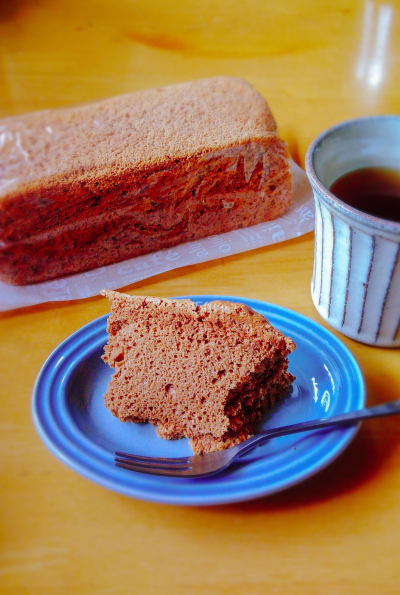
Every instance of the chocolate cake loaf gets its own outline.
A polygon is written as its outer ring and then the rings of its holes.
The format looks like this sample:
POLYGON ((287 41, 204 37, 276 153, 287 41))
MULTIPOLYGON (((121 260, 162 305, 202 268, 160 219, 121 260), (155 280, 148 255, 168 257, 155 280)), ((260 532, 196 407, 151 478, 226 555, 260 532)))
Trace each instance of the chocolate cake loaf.
POLYGON ((291 196, 291 182, 286 144, 278 138, 276 123, 264 98, 247 83, 239 79, 222 77, 124 95, 85 106, 39 112, 1 120, 0 167, 0 279, 13 284, 34 283, 120 261, 188 241, 276 218, 288 208, 291 196))
POLYGON ((288 371, 288 355, 295 347, 294 342, 272 327, 266 318, 242 304, 217 301, 198 306, 193 301, 133 296, 111 291, 101 291, 111 302, 111 313, 107 327, 109 338, 104 350, 103 360, 116 370, 104 397, 106 407, 121 421, 148 422, 156 426, 158 435, 165 439, 189 438, 193 451, 197 454, 224 449, 239 443, 253 435, 262 415, 280 398, 285 394, 294 378, 288 371))

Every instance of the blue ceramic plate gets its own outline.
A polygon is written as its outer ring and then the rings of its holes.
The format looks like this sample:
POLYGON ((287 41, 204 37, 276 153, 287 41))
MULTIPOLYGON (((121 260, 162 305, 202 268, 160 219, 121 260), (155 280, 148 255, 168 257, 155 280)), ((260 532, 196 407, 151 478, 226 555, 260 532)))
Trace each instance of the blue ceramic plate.
MULTIPOLYGON (((357 426, 310 432, 275 439, 247 454, 240 463, 220 474, 204 479, 166 478, 127 471, 113 466, 114 450, 148 455, 174 457, 192 454, 187 440, 166 441, 158 437, 150 424, 122 423, 111 415, 103 404, 103 396, 113 371, 101 360, 102 351, 107 339, 105 315, 80 329, 63 342, 50 356, 42 368, 34 389, 32 406, 35 425, 46 446, 63 462, 77 472, 100 485, 131 497, 152 501, 180 505, 211 505, 242 501, 271 494, 300 482, 320 470, 337 457, 349 443, 357 431, 357 426)), ((355 359, 344 345, 329 332, 315 322, 297 313, 278 306, 259 301, 241 298, 214 296, 190 296, 198 304, 218 299, 244 303, 267 317, 273 325, 294 339, 298 347, 290 356, 289 370, 297 377, 289 395, 265 417, 262 427, 269 428, 353 410, 364 406, 365 394, 363 378, 355 359)))

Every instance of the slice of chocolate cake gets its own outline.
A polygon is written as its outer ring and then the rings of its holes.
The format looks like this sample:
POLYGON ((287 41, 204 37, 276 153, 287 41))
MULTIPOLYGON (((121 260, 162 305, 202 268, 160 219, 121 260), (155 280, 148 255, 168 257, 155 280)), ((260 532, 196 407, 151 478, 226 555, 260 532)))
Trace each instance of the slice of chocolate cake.
POLYGON ((108 320, 109 339, 102 359, 115 370, 104 398, 106 407, 121 421, 146 422, 156 425, 158 436, 168 439, 188 437, 195 454, 227 448, 245 440, 254 434, 262 415, 280 398, 286 393, 294 378, 287 370, 289 353, 296 348, 293 341, 271 326, 267 319, 243 304, 217 301, 198 306, 193 301, 133 296, 105 290, 101 294, 111 299, 111 315, 108 320))

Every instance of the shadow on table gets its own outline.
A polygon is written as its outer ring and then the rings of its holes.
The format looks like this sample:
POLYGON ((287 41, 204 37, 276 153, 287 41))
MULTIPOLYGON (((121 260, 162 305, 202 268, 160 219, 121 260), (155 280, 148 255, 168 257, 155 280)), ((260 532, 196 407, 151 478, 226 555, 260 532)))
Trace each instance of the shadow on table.
POLYGON ((242 514, 266 511, 281 511, 301 507, 309 506, 333 499, 343 494, 358 490, 378 476, 390 456, 392 451, 395 446, 395 442, 388 439, 395 431, 388 428, 388 424, 399 420, 393 419, 382 426, 382 433, 375 427, 373 431, 371 426, 364 425, 344 453, 328 467, 302 483, 270 496, 247 502, 218 508, 219 512, 223 510, 230 512, 239 508, 242 514))
POLYGON ((4 0, 0 2, 0 22, 11 20, 15 17, 18 12, 25 10, 31 5, 35 5, 34 0, 4 0))
MULTIPOLYGON (((359 431, 347 449, 331 464, 316 475, 301 483, 278 493, 255 500, 217 508, 225 511, 240 510, 242 514, 258 512, 280 511, 311 506, 317 503, 326 502, 337 497, 363 489, 370 482, 378 480, 379 475, 383 474, 390 464, 390 460, 400 441, 400 416, 395 416, 377 419, 363 423, 359 431)), ((367 407, 399 399, 396 376, 388 373, 383 374, 379 361, 369 360, 367 368, 362 370, 365 379, 368 397, 367 407)))

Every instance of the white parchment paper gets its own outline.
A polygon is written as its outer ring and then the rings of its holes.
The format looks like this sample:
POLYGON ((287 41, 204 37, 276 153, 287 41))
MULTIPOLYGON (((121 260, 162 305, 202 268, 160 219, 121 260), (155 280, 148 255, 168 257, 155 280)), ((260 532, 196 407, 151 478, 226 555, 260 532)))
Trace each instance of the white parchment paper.
POLYGON ((272 221, 183 244, 174 247, 82 273, 37 284, 17 287, 0 282, 0 311, 24 307, 46 302, 81 299, 97 295, 101 289, 117 289, 170 270, 239 253, 291 239, 314 230, 314 205, 311 187, 304 171, 292 161, 291 166, 293 182, 293 196, 291 208, 281 217, 272 221))

